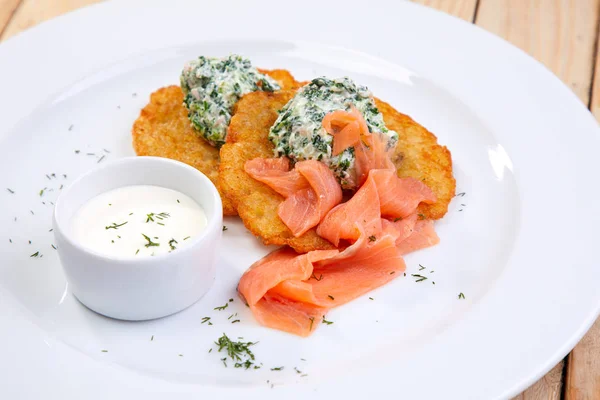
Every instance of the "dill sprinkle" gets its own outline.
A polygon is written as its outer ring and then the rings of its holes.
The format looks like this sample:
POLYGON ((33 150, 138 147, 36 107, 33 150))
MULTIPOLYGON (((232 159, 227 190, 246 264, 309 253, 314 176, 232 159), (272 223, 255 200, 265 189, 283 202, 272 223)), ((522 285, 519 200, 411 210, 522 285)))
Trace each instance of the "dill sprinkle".
POLYGON ((186 240, 190 238, 190 236, 188 236, 183 239, 184 240, 186 240))
POLYGON ((456 194, 455 198, 456 197, 464 197, 466 193, 464 192, 463 192, 456 194))
POLYGON ((16 193, 14 192, 16 191, 11 190, 13 189, 7 188, 7 191, 12 194, 16 193))
POLYGON ((147 248, 155 246, 160 246, 160 244, 156 242, 153 242, 151 238, 146 235, 142 233, 142 236, 149 242, 144 245, 147 248))
POLYGON ((70 131, 73 129, 74 125, 70 125, 68 129, 70 131))
POLYGON ((284 367, 282 366, 280 367, 276 367, 269 369, 272 371, 280 371, 284 369, 284 367))
POLYGON ((228 303, 224 303, 226 304, 223 306, 215 307, 214 310, 220 311, 224 310, 228 307, 228 303))
POLYGON ((105 349, 101 350, 101 352, 106 353, 109 351, 107 350, 103 350, 105 349))
POLYGON ((370 238, 368 238, 370 242, 372 242, 376 241, 376 236, 372 235, 370 236, 368 237, 370 238))
POLYGON ((369 298, 370 300, 374 300, 374 298, 370 297, 369 298))
POLYGON ((138 248, 135 254, 136 256, 138 254, 140 250, 138 248))
POLYGON ((419 265, 419 271, 424 270, 422 269, 426 269, 426 267, 425 267, 420 264, 419 265))
POLYGON ((80 152, 80 150, 75 150, 75 152, 74 150, 75 154, 79 154, 80 152))
POLYGON ((333 324, 334 322, 326 320, 324 316, 323 315, 322 322, 323 323, 329 325, 333 324))
POLYGON ((105 155, 103 155, 98 159, 97 163, 100 163, 105 157, 105 155))
MULTIPOLYGON (((126 222, 119 224, 113 222, 112 225, 108 226, 105 226, 105 228, 106 230, 111 229, 115 229, 115 230, 122 226, 123 226, 129 222, 127 220, 126 222)), ((110 207, 110 204, 109 205, 110 207)))
POLYGON ((153 341, 154 339, 154 335, 152 335, 150 341, 153 341))
POLYGON ((51 247, 56 250, 58 249, 54 246, 56 245, 51 244, 51 247))
POLYGON ((110 151, 106 149, 103 149, 104 152, 109 153, 110 153, 110 151))
POLYGON ((222 231, 224 231, 228 230, 227 226, 223 225, 222 231))
POLYGON ((460 294, 459 292, 458 299, 465 299, 465 295, 461 292, 460 294))
POLYGON ((180 201, 181 200, 177 199, 177 203, 180 203, 180 201))
POLYGON ((395 274, 395 271, 391 271, 390 274, 391 275, 395 274))
POLYGON ((412 274, 410 275, 416 278, 417 278, 415 282, 420 282, 428 279, 427 277, 417 274, 412 274))
POLYGON ((335 299, 332 295, 328 295, 328 296, 331 300, 335 300, 335 299))
POLYGON ((232 324, 236 323, 241 322, 239 319, 237 319, 231 322, 232 324))
POLYGON ((230 297, 229 302, 233 302, 234 300, 235 299, 231 298, 230 297))
POLYGON ((203 324, 209 321, 210 321, 211 317, 203 317, 201 321, 202 321, 201 323, 203 324))
POLYGON ((310 321, 310 325, 309 329, 311 332, 313 327, 314 321, 314 317, 310 317, 309 319, 310 321))

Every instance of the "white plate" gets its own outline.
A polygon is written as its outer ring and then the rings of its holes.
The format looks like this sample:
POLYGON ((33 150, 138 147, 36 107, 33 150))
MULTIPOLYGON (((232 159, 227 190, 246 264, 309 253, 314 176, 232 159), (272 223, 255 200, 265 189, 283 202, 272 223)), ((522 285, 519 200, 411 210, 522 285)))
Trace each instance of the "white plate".
POLYGON ((596 175, 599 138, 597 124, 579 100, 541 65, 507 43, 456 19, 408 3, 373 1, 362 7, 349 7, 346 2, 301 1, 293 7, 286 2, 264 0, 256 2, 111 2, 83 9, 23 33, 0 46, 0 188, 0 255, 0 398, 166 398, 196 399, 203 396, 287 399, 357 397, 496 399, 515 395, 544 374, 572 348, 595 319, 600 308, 599 275, 595 251, 598 224, 596 175), (183 62, 198 55, 224 55, 234 51, 250 57, 256 66, 288 68, 301 80, 322 74, 351 76, 433 131, 452 151, 459 191, 467 194, 454 199, 447 216, 436 225, 442 242, 439 246, 407 256, 408 275, 370 294, 328 314, 334 325, 322 325, 312 337, 304 339, 259 327, 238 299, 222 312, 212 310, 234 296, 237 279, 249 264, 267 251, 234 218, 229 220, 215 288, 196 305, 172 317, 144 323, 117 322, 97 315, 81 306, 68 291, 49 233, 52 204, 61 186, 96 165, 101 155, 108 159, 132 155, 130 127, 153 90, 176 82, 183 62), (250 371, 224 367, 217 352, 207 351, 222 332, 254 341, 257 358, 265 367, 250 371), (417 272, 421 263, 429 280, 417 283, 409 275, 417 272), (226 318, 237 311, 242 322, 233 325, 226 318), (203 316, 211 316, 215 325, 200 324, 203 316), (280 373, 269 369, 277 366, 286 366, 280 373), (29 257, 38 250, 44 258, 29 257))

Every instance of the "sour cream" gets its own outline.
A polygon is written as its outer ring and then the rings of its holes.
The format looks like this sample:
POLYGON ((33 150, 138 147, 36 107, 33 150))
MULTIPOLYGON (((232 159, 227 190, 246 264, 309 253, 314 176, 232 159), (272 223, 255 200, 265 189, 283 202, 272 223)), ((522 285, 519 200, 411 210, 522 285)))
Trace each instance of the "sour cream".
POLYGON ((126 258, 156 256, 183 248, 205 229, 207 222, 206 216, 201 206, 185 194, 159 186, 138 185, 123 187, 103 193, 89 200, 74 215, 71 228, 74 237, 81 245, 104 255, 120 258, 126 258))

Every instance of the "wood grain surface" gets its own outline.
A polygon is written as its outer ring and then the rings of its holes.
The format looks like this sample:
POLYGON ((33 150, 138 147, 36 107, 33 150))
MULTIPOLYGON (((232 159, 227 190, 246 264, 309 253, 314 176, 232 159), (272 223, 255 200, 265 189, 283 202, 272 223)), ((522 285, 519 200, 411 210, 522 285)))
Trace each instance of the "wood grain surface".
MULTIPOLYGON (((541 62, 564 82, 594 114, 600 121, 600 78, 600 70, 598 52, 598 32, 600 12, 600 0, 414 0, 414 2, 442 11, 479 26, 507 40, 541 62)), ((547 374, 515 399, 522 400, 600 400, 600 319, 569 355, 566 362, 562 361, 547 374)), ((24 30, 49 19, 86 5, 99 2, 99 0, 0 0, 0 40, 4 40, 24 30)))

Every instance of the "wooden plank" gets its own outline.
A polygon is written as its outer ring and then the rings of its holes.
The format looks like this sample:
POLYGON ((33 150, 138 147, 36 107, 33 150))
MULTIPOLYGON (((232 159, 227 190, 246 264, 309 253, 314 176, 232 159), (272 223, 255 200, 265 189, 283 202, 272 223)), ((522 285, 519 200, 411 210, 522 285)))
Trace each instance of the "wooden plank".
POLYGON ((445 12, 449 14, 470 22, 473 21, 478 0, 411 0, 414 2, 445 12))
MULTIPOLYGON (((565 399, 568 400, 600 400, 600 318, 582 340, 574 349, 569 356, 567 365, 565 399)), ((598 62, 595 67, 598 68, 598 62)))
POLYGON ((476 20, 476 24, 504 38, 525 51, 544 64, 572 89, 587 107, 589 98, 599 6, 599 0, 480 0, 476 20))
POLYGON ((21 4, 8 24, 0 36, 0 40, 4 40, 22 31, 54 17, 87 5, 99 2, 101 0, 22 0, 21 4))
POLYGON ((563 366, 563 361, 557 365, 542 378, 524 392, 512 400, 556 400, 561 399, 563 366))
POLYGON ((10 20, 21 2, 21 0, 0 0, 0 36, 10 20))
POLYGON ((590 103, 590 110, 594 115, 599 122, 600 120, 600 59, 599 55, 600 51, 600 46, 598 41, 600 40, 600 29, 599 27, 597 40, 596 45, 596 53, 595 66, 594 79, 591 98, 590 103))

